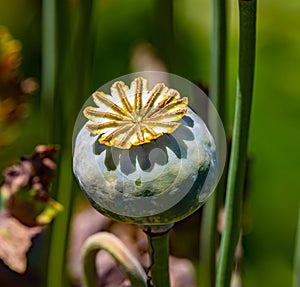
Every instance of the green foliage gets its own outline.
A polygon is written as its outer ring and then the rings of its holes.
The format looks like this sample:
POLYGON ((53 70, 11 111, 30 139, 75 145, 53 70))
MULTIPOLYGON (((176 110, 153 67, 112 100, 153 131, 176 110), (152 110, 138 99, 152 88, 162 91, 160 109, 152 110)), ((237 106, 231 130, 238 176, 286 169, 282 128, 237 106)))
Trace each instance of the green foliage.
MULTIPOLYGON (((243 247, 243 282, 244 286, 289 286, 292 281, 292 268, 298 206, 300 201, 299 164, 298 150, 300 145, 299 120, 300 97, 299 74, 300 59, 299 55, 300 41, 298 35, 300 3, 295 0, 289 1, 288 5, 278 0, 258 1, 258 21, 256 78, 249 143, 249 152, 251 159, 251 167, 249 181, 249 194, 246 205, 247 214, 243 218, 244 242, 243 247)), ((68 118, 70 108, 78 109, 90 93, 109 80, 130 71, 130 58, 136 44, 143 42, 155 43, 158 36, 153 24, 155 8, 152 1, 127 1, 98 1, 93 10, 93 29, 92 34, 95 38, 94 52, 89 56, 92 67, 91 77, 82 81, 87 88, 74 96, 75 85, 62 69, 56 72, 59 79, 58 91, 64 86, 63 90, 55 103, 58 110, 50 116, 56 121, 49 123, 60 131, 55 140, 62 140, 61 134, 68 132, 69 140, 71 131, 67 129, 64 120, 68 118), (61 120, 62 109, 68 110, 68 114, 61 120)), ((209 1, 187 0, 189 1, 174 1, 174 16, 176 60, 177 64, 176 73, 188 79, 209 83, 209 59, 210 13, 209 1)), ((26 77, 33 76, 41 83, 41 35, 46 32, 41 33, 41 1, 22 0, 1 1, 0 18, 3 24, 9 27, 12 34, 23 43, 23 63, 21 69, 26 77)), ((32 98, 30 117, 23 122, 20 138, 9 146, 0 150, 0 169, 2 170, 22 154, 30 153, 36 143, 48 141, 43 133, 48 133, 47 128, 42 125, 41 118, 47 118, 47 107, 43 110, 46 114, 42 115, 40 108, 41 97, 39 93, 32 98)), ((227 118, 228 131, 232 125, 237 59, 237 4, 233 0, 229 6, 229 26, 232 32, 228 45, 228 79, 226 91, 229 99, 226 108, 229 112, 227 118)), ((60 168, 60 177, 70 182, 72 176, 69 172, 71 161, 67 160, 60 168)), ((68 62, 70 71, 76 68, 76 60, 61 55, 59 60, 68 62)), ((67 158, 71 155, 71 144, 65 138, 63 156, 67 158)), ((68 29, 67 20, 61 19, 60 29, 68 29)), ((69 53, 76 43, 71 40, 65 53, 69 53)), ((69 40, 70 35, 64 33, 61 37, 67 36, 69 40)), ((81 80, 77 77, 76 84, 81 80)), ((68 127, 71 127, 72 118, 68 127)))

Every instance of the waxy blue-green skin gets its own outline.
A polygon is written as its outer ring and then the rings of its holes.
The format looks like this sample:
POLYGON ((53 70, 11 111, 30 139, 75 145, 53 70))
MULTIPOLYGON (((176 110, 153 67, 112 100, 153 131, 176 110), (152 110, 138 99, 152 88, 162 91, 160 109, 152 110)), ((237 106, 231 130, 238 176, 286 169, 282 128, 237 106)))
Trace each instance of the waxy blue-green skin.
POLYGON ((98 211, 107 216, 119 221, 144 225, 161 225, 176 222, 188 216, 204 203, 214 188, 217 170, 216 148, 212 137, 201 118, 189 108, 186 115, 180 120, 181 124, 171 135, 166 134, 151 143, 133 147, 128 150, 124 150, 100 144, 97 140, 97 136, 92 136, 83 125, 75 140, 73 155, 73 170, 81 188, 90 202, 98 211))

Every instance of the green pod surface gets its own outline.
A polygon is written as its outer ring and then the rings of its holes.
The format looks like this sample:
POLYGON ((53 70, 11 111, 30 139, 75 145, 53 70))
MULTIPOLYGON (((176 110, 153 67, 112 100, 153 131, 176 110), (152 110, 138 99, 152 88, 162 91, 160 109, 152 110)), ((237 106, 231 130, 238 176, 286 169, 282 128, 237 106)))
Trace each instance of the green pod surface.
POLYGON ((107 216, 118 221, 146 225, 159 225, 172 223, 187 217, 204 203, 215 187, 217 175, 217 158, 214 140, 202 119, 188 107, 187 114, 179 121, 181 125, 171 134, 165 134, 149 143, 138 146, 134 146, 126 150, 107 146, 99 143, 98 136, 91 135, 84 125, 74 138, 73 161, 73 170, 81 188, 90 202, 98 211, 107 216))

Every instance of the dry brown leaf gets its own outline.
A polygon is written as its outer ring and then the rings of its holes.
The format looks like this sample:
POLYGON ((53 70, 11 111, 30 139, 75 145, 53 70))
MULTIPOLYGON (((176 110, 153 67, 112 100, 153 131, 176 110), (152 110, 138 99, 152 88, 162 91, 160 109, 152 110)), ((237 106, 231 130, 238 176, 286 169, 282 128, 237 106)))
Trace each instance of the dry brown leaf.
POLYGON ((26 254, 29 249, 31 245, 31 239, 38 233, 42 231, 42 227, 28 227, 24 225, 14 218, 9 216, 4 210, 0 214, 0 257, 7 266, 11 269, 19 273, 25 273, 27 264, 26 254))
POLYGON ((49 186, 53 178, 55 169, 54 156, 58 150, 57 146, 40 146, 36 147, 35 152, 31 157, 22 157, 19 162, 4 171, 4 182, 0 189, 0 258, 13 270, 19 273, 24 273, 26 269, 27 263, 26 254, 30 247, 32 238, 41 231, 43 226, 49 223, 63 208, 60 204, 52 199, 48 192, 49 186))
MULTIPOLYGON (((24 224, 31 227, 41 224, 38 221, 38 215, 48 207, 52 207, 53 203, 48 192, 49 186, 54 176, 54 170, 56 166, 54 160, 54 155, 58 152, 58 147, 53 145, 45 146, 36 146, 35 153, 29 157, 23 157, 14 165, 7 168, 4 172, 4 183, 0 189, 6 200, 4 206, 10 214, 24 224)), ((58 211, 61 210, 57 203, 58 211)), ((47 223, 51 221, 50 217, 47 223)))

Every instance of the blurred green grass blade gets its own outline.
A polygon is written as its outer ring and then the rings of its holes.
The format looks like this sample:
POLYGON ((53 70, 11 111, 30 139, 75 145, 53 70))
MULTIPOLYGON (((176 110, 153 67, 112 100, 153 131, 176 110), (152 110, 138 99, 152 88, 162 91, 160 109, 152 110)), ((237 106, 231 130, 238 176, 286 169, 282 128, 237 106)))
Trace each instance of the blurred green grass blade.
POLYGON ((215 268, 216 246, 217 231, 216 228, 217 223, 216 216, 216 194, 214 194, 209 200, 206 204, 203 211, 203 215, 201 224, 200 235, 200 245, 199 268, 199 282, 198 286, 204 286, 213 287, 215 283, 215 268))
POLYGON ((224 124, 225 117, 226 105, 225 101, 226 93, 226 72, 227 38, 227 30, 226 1, 222 0, 213 0, 212 30, 211 47, 211 57, 210 62, 211 68, 210 79, 209 96, 216 108, 224 124))
MULTIPOLYGON (((226 0, 213 0, 211 51, 211 58, 210 63, 211 67, 209 95, 217 110, 222 120, 224 126, 226 126, 225 120, 226 118, 225 112, 226 100, 226 62, 227 38, 226 0)), ((218 212, 222 201, 225 187, 225 177, 223 177, 220 182, 216 190, 204 207, 200 232, 199 283, 203 286, 215 287, 215 260, 216 256, 218 212)))
POLYGON ((54 131, 53 134, 53 140, 61 145, 60 160, 58 164, 59 174, 58 181, 56 185, 56 199, 64 206, 64 210, 53 223, 50 236, 48 265, 47 284, 48 287, 57 287, 68 286, 67 270, 66 265, 66 258, 68 243, 69 226, 72 212, 72 205, 74 197, 74 191, 75 185, 72 173, 72 135, 76 117, 84 101, 84 97, 88 96, 86 89, 90 73, 90 62, 85 60, 90 58, 90 49, 91 45, 90 40, 90 29, 93 1, 82 0, 75 2, 59 1, 57 0, 55 12, 55 35, 57 52, 55 60, 57 64, 55 79, 56 79, 55 85, 54 114, 52 123, 54 131))
POLYGON ((216 287, 226 287, 230 286, 231 277, 236 247, 240 232, 240 223, 243 186, 244 182, 247 154, 247 147, 250 119, 254 74, 255 52, 256 26, 256 1, 252 0, 248 1, 240 0, 239 5, 240 27, 239 68, 234 123, 233 132, 232 149, 230 158, 225 207, 226 213, 225 228, 221 239, 220 254, 218 265, 216 283, 216 287))
POLYGON ((71 158, 71 153, 65 150, 61 158, 59 178, 61 179, 58 186, 59 190, 58 197, 58 201, 64 205, 64 211, 60 215, 54 222, 52 227, 52 231, 50 244, 48 273, 47 283, 48 283, 47 287, 59 287, 66 286, 67 280, 66 275, 66 256, 68 245, 68 234, 71 214, 72 210, 73 196, 73 176, 70 169, 72 161, 71 158))
MULTIPOLYGON (((71 34, 69 30, 69 10, 66 1, 55 1, 54 17, 55 21, 52 28, 56 30, 54 36, 56 52, 54 61, 58 64, 55 71, 55 81, 52 88, 55 94, 52 119, 51 118, 52 130, 51 141, 59 143, 61 147, 60 156, 58 164, 58 178, 54 190, 56 199, 64 206, 64 210, 56 219, 53 223, 50 233, 49 240, 47 279, 47 287, 58 287, 67 286, 65 263, 66 261, 65 253, 67 248, 68 227, 70 216, 70 202, 72 198, 72 175, 70 171, 71 161, 71 156, 68 147, 68 138, 70 134, 66 132, 70 125, 67 121, 66 110, 63 100, 64 94, 63 83, 68 75, 67 66, 70 59, 66 55, 66 50, 70 44, 71 34)), ((49 30, 44 30, 42 34, 47 34, 49 30)), ((47 55, 44 55, 45 59, 47 59, 47 55)), ((48 0, 43 1, 47 2, 48 0)))
POLYGON ((294 275, 293 282, 293 287, 299 287, 300 285, 300 208, 299 206, 298 223, 296 237, 295 245, 294 262, 294 272, 293 277, 294 275))
POLYGON ((56 0, 44 0, 42 4, 42 28, 43 32, 42 37, 42 81, 41 104, 41 123, 42 121, 41 127, 42 139, 49 143, 52 139, 54 126, 53 125, 55 95, 56 77, 55 79, 56 61, 56 32, 55 34, 56 26, 56 15, 55 11, 56 7, 56 0))
POLYGON ((154 19, 155 27, 154 25, 155 31, 155 45, 158 50, 158 52, 162 59, 166 64, 169 72, 174 72, 176 64, 175 56, 174 33, 174 7, 173 0, 165 0, 163 1, 159 0, 155 0, 154 4, 154 19))

